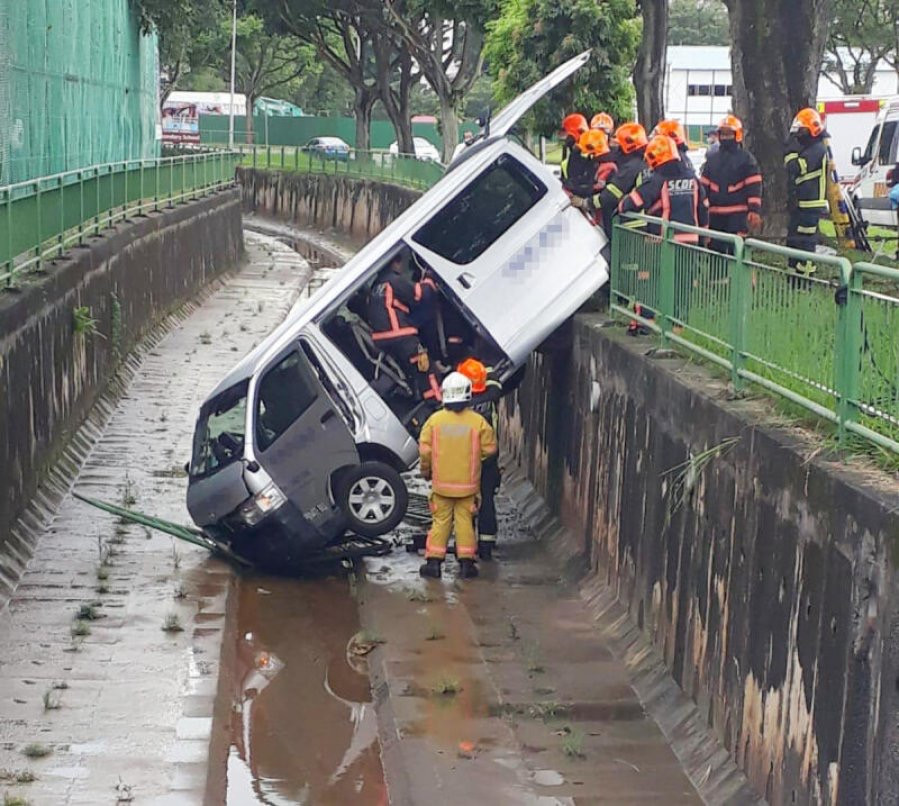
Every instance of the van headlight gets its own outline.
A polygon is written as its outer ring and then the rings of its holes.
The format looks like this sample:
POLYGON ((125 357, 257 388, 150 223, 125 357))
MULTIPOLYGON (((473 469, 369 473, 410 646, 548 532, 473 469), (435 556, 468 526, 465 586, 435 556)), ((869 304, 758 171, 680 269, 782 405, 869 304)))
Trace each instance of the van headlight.
POLYGON ((249 526, 254 526, 270 513, 278 509, 286 502, 287 498, 277 485, 273 481, 253 497, 240 506, 239 513, 242 520, 249 526))

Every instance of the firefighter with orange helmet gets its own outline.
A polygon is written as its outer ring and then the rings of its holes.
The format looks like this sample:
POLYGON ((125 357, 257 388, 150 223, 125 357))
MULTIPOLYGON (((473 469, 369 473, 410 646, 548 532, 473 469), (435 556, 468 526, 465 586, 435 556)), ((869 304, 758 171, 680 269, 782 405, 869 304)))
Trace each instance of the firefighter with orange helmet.
POLYGON ((672 138, 676 143, 680 156, 682 162, 690 167, 695 169, 688 155, 689 147, 686 131, 680 121, 673 119, 665 119, 658 122, 650 135, 650 138, 661 134, 672 138))
MULTIPOLYGON (((478 543, 478 555, 481 560, 491 560, 496 542, 498 529, 495 504, 495 497, 501 483, 501 474, 498 451, 482 462, 479 504, 477 519, 478 543)), ((491 377, 491 370, 475 358, 469 358, 458 365, 457 371, 471 380, 472 386, 471 408, 485 419, 498 435, 499 418, 498 403, 504 391, 500 382, 491 377)))
MULTIPOLYGON (((827 184, 827 147, 825 142, 826 134, 821 117, 815 109, 806 108, 799 111, 792 122, 785 152, 784 162, 787 170, 790 214, 786 246, 814 253, 818 243, 818 229, 821 217, 827 214, 829 207, 826 194, 827 184)), ((797 274, 808 276, 816 270, 813 260, 802 261, 791 258, 789 265, 797 274)))
POLYGON ((612 138, 614 131, 614 121, 611 115, 601 111, 592 117, 590 123, 590 128, 596 130, 601 130, 606 134, 607 138, 612 138))
MULTIPOLYGON (((645 161, 651 172, 650 176, 624 198, 619 205, 619 213, 640 212, 674 222, 705 228, 708 223, 707 204, 704 191, 693 170, 682 161, 676 142, 666 135, 657 135, 649 143, 645 150, 645 161)), ((673 237, 675 241, 695 244, 700 240, 696 233, 674 231, 673 237)))
MULTIPOLYGON (((762 176, 754 156, 743 146, 744 134, 742 121, 734 115, 727 115, 720 122, 717 129, 719 149, 708 155, 702 170, 700 179, 707 193, 709 204, 709 225, 711 229, 742 236, 761 230, 762 176)), ((711 247, 721 252, 729 253, 733 247, 730 243, 712 240, 711 247)))
POLYGON ((582 198, 590 195, 592 164, 581 151, 578 145, 581 136, 589 130, 587 120, 582 114, 574 113, 566 116, 562 122, 563 152, 561 164, 561 175, 564 189, 575 197, 582 198))
POLYGON ((615 133, 615 140, 618 144, 617 171, 607 180, 605 186, 592 198, 592 205, 597 219, 601 218, 604 229, 608 237, 612 238, 612 222, 620 203, 631 191, 642 183, 646 166, 643 159, 648 141, 645 130, 639 123, 628 122, 621 125, 615 133))

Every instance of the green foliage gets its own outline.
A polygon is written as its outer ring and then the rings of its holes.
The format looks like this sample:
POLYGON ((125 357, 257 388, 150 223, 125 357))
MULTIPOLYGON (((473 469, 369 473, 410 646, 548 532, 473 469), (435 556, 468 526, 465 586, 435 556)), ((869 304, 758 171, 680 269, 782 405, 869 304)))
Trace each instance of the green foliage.
POLYGON ((899 15, 899 0, 872 0, 860 3, 856 0, 831 0, 830 14, 831 18, 826 45, 826 50, 823 69, 826 77, 846 94, 866 94, 872 91, 876 66, 881 59, 890 58, 896 44, 894 21, 899 15))
POLYGON ((629 76, 640 38, 640 22, 634 0, 609 0, 600 4, 593 0, 503 0, 500 16, 488 24, 485 55, 489 71, 494 80, 494 97, 499 105, 506 103, 561 63, 587 49, 592 49, 593 54, 589 63, 538 105, 532 115, 532 125, 538 134, 551 135, 557 131, 562 118, 569 112, 580 111, 589 117, 599 111, 608 111, 618 120, 628 118, 632 113, 633 91, 629 76))
POLYGON ((87 336, 101 335, 97 329, 98 320, 92 316, 91 309, 87 306, 79 306, 73 309, 73 329, 76 335, 87 336))
POLYGON ((729 27, 727 9, 721 0, 671 0, 669 7, 668 45, 711 45, 726 46, 730 44, 729 27))

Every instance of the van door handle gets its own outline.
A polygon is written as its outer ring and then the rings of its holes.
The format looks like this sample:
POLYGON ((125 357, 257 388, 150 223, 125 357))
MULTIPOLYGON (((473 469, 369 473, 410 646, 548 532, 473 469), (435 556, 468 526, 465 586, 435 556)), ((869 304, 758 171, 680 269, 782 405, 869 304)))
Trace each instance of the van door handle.
POLYGON ((475 278, 471 273, 464 272, 457 276, 457 280, 466 290, 471 288, 472 282, 475 278))
POLYGON ((335 416, 333 410, 328 409, 320 418, 320 424, 325 424, 335 416))

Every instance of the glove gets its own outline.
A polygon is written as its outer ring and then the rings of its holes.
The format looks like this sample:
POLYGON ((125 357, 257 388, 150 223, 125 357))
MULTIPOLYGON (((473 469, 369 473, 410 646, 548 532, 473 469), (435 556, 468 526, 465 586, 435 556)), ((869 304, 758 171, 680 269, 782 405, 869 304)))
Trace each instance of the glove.
POLYGON ((757 234, 761 231, 763 224, 763 220, 759 213, 755 212, 748 212, 747 218, 748 226, 751 233, 757 234))
POLYGON ((575 195, 571 195, 571 205, 578 209, 584 209, 586 201, 583 197, 575 195))
POLYGON ((426 350, 419 348, 419 350, 416 361, 419 372, 426 373, 430 370, 430 362, 428 354, 426 350))

